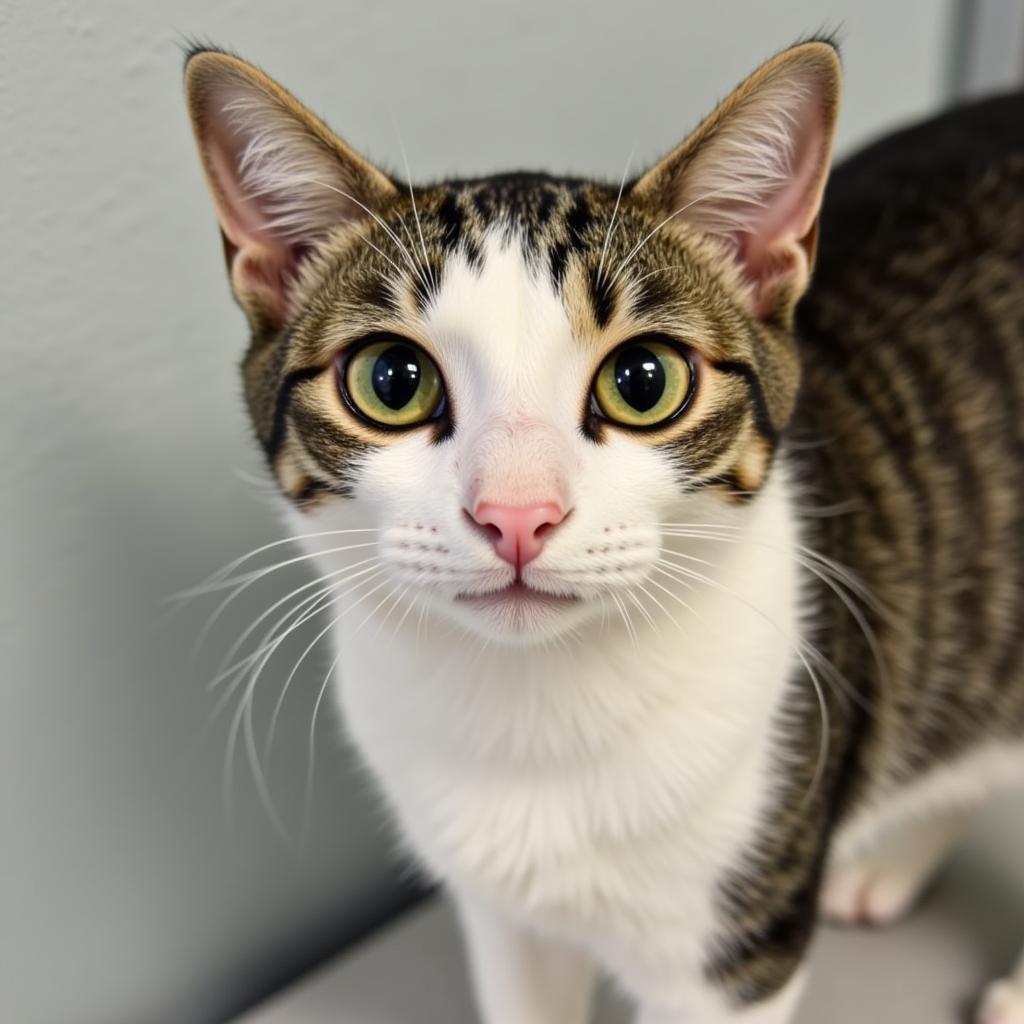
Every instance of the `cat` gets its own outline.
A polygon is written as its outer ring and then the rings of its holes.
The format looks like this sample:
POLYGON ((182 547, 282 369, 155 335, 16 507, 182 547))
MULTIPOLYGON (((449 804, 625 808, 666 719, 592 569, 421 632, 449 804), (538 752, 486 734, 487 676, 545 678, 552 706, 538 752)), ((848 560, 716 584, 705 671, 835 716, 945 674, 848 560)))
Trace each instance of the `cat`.
MULTIPOLYGON (((753 73, 679 146, 637 178, 615 184, 521 172, 414 187, 372 166, 263 72, 227 52, 200 46, 186 58, 187 103, 221 230, 231 285, 252 329, 243 372, 248 409, 294 527, 327 585, 306 609, 330 609, 333 684, 346 724, 416 860, 454 899, 464 932, 479 1012, 485 1024, 583 1024, 597 971, 606 972, 636 1003, 638 1024, 781 1024, 792 1019, 818 914, 846 923, 889 922, 910 907, 974 807, 999 784, 1024 781, 1024 98, 1010 97, 953 113, 876 145, 837 171, 820 217, 840 96, 840 62, 832 41, 813 38, 781 52, 753 73)), ((1024 1022, 1024 966, 985 992, 977 1020, 988 1024, 1024 1022)))

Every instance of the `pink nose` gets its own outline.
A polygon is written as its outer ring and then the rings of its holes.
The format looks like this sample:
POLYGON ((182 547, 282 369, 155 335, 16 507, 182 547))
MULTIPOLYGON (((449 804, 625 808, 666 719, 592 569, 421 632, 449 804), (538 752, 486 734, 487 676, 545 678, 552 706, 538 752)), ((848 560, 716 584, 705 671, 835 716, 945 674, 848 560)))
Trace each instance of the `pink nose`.
POLYGON ((528 506, 508 506, 484 501, 478 504, 471 517, 491 534, 496 553, 520 571, 524 565, 537 557, 541 552, 548 533, 566 517, 561 507, 554 502, 545 502, 528 506))

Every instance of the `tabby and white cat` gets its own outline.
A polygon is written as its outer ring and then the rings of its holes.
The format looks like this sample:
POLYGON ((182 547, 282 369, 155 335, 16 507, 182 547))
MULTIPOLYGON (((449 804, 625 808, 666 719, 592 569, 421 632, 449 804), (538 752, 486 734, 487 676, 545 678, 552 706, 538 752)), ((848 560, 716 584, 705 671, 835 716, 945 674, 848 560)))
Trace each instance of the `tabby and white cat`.
MULTIPOLYGON (((199 48, 186 61, 187 100, 221 227, 232 286, 253 330, 243 370, 249 410, 296 527, 329 585, 337 694, 348 726, 419 861, 455 898, 464 926, 482 1019, 489 1024, 582 1024, 598 968, 634 996, 642 1024, 782 1023, 792 1016, 818 911, 845 922, 886 922, 909 907, 974 805, 1000 782, 1024 780, 1024 106, 1017 97, 953 115, 882 144, 838 172, 826 206, 815 286, 799 307, 815 258, 840 85, 838 55, 827 41, 808 41, 766 62, 670 155, 623 187, 521 172, 413 188, 372 167, 263 72, 227 53, 199 48), (356 633, 366 616, 388 624, 356 633)), ((1024 1022, 1024 964, 1015 978, 991 986, 979 1015, 988 1024, 1024 1022)))

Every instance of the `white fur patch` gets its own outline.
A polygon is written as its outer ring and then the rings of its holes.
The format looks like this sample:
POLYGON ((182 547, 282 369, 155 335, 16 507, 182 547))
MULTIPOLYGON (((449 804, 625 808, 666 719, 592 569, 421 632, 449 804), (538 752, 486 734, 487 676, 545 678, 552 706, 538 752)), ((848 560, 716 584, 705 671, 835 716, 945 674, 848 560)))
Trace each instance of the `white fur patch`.
POLYGON ((973 810, 1000 788, 1019 786, 1024 779, 1024 744, 1017 742, 993 742, 975 748, 950 763, 939 765, 910 784, 895 791, 877 790, 868 796, 860 809, 836 834, 833 857, 840 862, 849 861, 878 845, 890 831, 949 812, 973 810))
MULTIPOLYGON (((349 733, 373 769, 419 862, 460 894, 508 918, 588 950, 634 994, 666 1006, 706 1008, 724 998, 702 975, 708 943, 717 930, 715 883, 746 852, 772 789, 773 718, 786 689, 800 627, 788 488, 781 470, 760 498, 738 511, 709 496, 680 500, 676 471, 658 451, 618 432, 597 446, 578 430, 582 401, 602 353, 588 353, 573 341, 565 312, 547 280, 530 269, 518 245, 493 235, 485 248, 482 271, 457 261, 447 269, 426 328, 449 387, 457 426, 454 439, 438 446, 414 436, 372 454, 361 469, 356 501, 324 506, 311 528, 378 527, 386 583, 367 603, 340 618, 333 635, 339 660, 335 679, 349 733), (511 571, 462 513, 469 499, 541 500, 555 490, 573 512, 523 574, 533 587, 581 595, 577 605, 529 624, 524 632, 459 605, 458 593, 508 582, 511 571), (664 538, 657 524, 716 521, 747 524, 758 540, 725 544, 664 538), (657 560, 672 551, 709 580, 705 584, 664 571, 657 560), (391 591, 398 609, 383 604, 360 629, 367 612, 391 591)), ((342 559, 324 557, 322 571, 343 567, 342 559)))

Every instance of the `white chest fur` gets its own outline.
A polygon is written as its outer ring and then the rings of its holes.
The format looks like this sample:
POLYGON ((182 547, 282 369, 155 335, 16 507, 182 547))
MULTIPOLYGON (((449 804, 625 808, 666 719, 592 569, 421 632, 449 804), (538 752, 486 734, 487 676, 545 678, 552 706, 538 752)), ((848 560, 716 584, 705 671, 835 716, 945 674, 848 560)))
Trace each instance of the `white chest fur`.
POLYGON ((793 528, 780 482, 761 497, 752 511, 748 541, 691 551, 708 556, 715 585, 677 590, 690 612, 664 598, 676 621, 656 611, 653 626, 634 615, 635 644, 619 617, 596 618, 562 646, 487 646, 432 613, 420 628, 412 614, 397 630, 393 623, 353 628, 363 615, 345 617, 336 631, 336 683, 349 732, 373 769, 417 857, 438 877, 542 928, 584 943, 626 975, 650 974, 644 950, 658 949, 658 962, 695 961, 713 925, 715 882, 747 847, 770 792, 775 713, 785 688, 799 626, 797 587, 791 554, 793 528))

